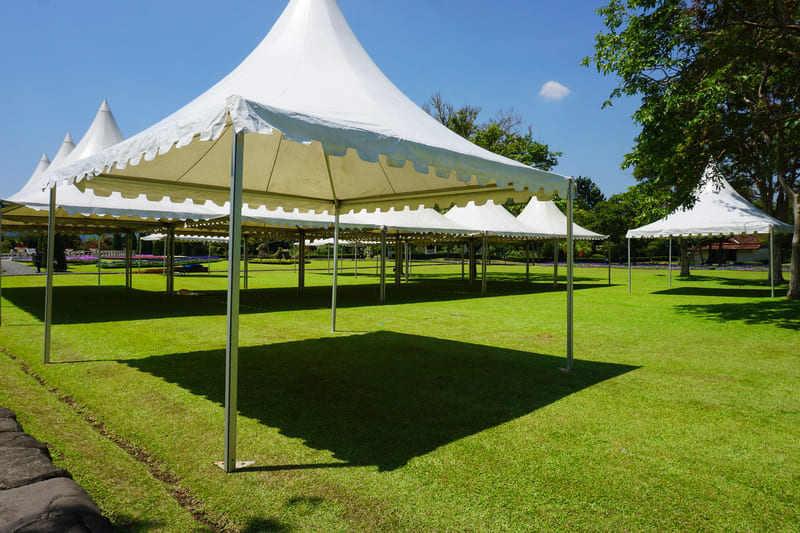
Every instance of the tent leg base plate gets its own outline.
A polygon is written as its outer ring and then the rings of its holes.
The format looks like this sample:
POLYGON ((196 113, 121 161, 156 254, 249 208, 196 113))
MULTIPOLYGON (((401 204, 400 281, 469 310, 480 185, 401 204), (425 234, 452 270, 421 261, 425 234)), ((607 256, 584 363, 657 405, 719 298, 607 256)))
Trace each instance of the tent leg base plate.
POLYGON ((565 368, 559 367, 559 370, 562 372, 567 373, 571 372, 572 369, 570 368, 565 368))
MULTIPOLYGON (((256 461, 236 461, 234 470, 238 470, 253 465, 256 461)), ((223 470, 225 470, 225 461, 215 461, 214 464, 223 470)))

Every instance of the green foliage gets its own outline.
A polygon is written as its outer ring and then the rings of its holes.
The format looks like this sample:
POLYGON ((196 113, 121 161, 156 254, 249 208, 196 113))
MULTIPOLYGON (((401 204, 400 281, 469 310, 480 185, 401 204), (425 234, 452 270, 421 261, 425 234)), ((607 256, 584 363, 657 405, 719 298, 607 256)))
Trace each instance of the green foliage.
POLYGON ((533 139, 532 127, 528 127, 525 133, 518 131, 522 120, 513 112, 498 112, 496 116, 487 122, 480 124, 476 122, 482 108, 467 105, 457 108, 445 100, 437 93, 422 107, 440 122, 455 132, 485 149, 536 168, 548 170, 557 165, 561 152, 551 151, 547 145, 533 139))
MULTIPOLYGON (((632 153, 627 155, 622 166, 633 167, 634 177, 668 194, 669 208, 691 204, 705 165, 712 159, 721 163, 739 190, 747 197, 757 196, 766 213, 788 220, 792 206, 798 214, 800 198, 800 26, 800 2, 793 0, 699 0, 689 3, 682 0, 612 0, 597 12, 603 16, 607 31, 596 36, 594 57, 584 59, 585 66, 594 63, 600 73, 617 75, 621 81, 610 97, 639 96, 642 104, 632 117, 642 128, 632 153)), ((800 297, 800 220, 795 220, 795 244, 793 248, 791 297, 800 297)))

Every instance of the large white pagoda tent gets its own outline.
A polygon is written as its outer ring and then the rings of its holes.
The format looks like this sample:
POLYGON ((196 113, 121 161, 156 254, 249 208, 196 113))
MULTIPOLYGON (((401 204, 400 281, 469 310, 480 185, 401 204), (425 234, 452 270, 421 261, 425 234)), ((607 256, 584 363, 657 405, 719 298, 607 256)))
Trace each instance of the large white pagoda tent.
MULTIPOLYGON (((527 199, 532 193, 543 198, 566 194, 570 180, 555 173, 538 170, 481 149, 443 126, 407 98, 374 64, 349 27, 335 0, 292 0, 266 37, 238 67, 199 97, 150 128, 98 154, 63 167, 48 176, 48 187, 76 183, 104 195, 117 191, 125 195, 145 194, 154 201, 166 197, 178 202, 190 197, 195 202, 230 200, 230 239, 237 243, 241 234, 241 205, 326 210, 336 217, 351 210, 460 204, 472 201, 527 199)), ((228 294, 228 337, 226 355, 226 409, 224 470, 234 471, 238 369, 239 249, 231 246, 228 294)), ((571 365, 572 329, 567 319, 568 369, 571 365)), ((567 308, 570 314, 572 292, 568 291, 567 308)))
POLYGON ((629 293, 631 284, 630 277, 631 262, 630 255, 630 239, 643 238, 670 238, 670 265, 671 263, 671 237, 748 235, 749 234, 770 235, 770 269, 772 269, 772 234, 776 232, 789 233, 793 231, 792 226, 764 213, 740 195, 721 174, 714 162, 707 165, 702 179, 695 193, 695 202, 691 208, 679 208, 660 220, 628 231, 626 235, 628 242, 629 293))

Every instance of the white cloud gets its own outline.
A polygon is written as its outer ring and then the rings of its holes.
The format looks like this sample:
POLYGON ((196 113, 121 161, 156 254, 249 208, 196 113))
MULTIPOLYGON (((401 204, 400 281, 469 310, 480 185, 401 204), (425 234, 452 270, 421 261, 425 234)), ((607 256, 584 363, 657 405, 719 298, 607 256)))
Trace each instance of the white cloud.
POLYGON ((545 83, 538 94, 548 100, 560 101, 570 94, 569 88, 558 82, 550 80, 545 83))

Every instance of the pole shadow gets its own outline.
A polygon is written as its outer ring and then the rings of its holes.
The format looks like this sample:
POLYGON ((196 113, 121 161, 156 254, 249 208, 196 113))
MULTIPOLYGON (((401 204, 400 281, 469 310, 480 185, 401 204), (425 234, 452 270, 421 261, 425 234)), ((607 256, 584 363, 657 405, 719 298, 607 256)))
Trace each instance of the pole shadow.
MULTIPOLYGON (((310 448, 332 451, 335 459, 351 466, 376 466, 382 471, 397 469, 412 459, 455 441, 528 414, 583 389, 638 368, 624 365, 580 360, 571 374, 559 371, 564 358, 426 337, 382 331, 363 335, 314 339, 239 349, 239 413, 276 429, 287 438, 299 438, 310 448)), ((222 405, 224 401, 224 350, 211 350, 120 361, 222 405)), ((281 468, 305 468, 298 465, 288 465, 281 468)))

